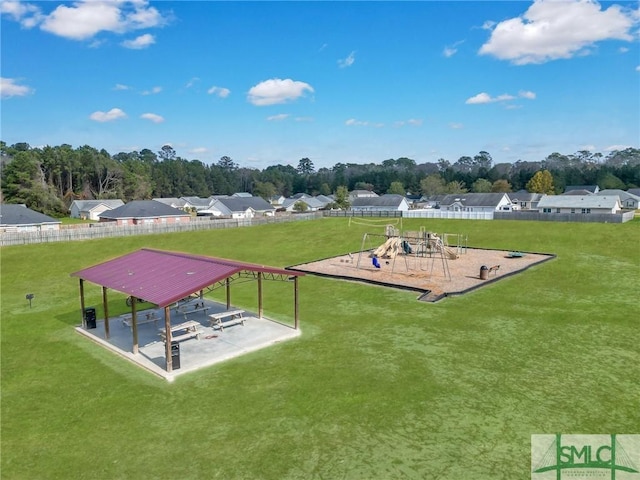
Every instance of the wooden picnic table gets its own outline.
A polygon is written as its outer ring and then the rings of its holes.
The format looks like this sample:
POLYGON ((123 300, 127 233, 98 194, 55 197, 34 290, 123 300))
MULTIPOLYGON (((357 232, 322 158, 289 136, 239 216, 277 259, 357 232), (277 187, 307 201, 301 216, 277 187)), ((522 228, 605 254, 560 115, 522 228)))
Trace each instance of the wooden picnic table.
POLYGON ((233 325, 240 324, 244 325, 245 318, 242 315, 246 312, 242 310, 230 310, 211 314, 210 313, 209 318, 210 326, 214 328, 218 328, 223 332, 226 325, 228 327, 233 325))
MULTIPOLYGON (((198 328, 201 324, 199 322, 191 320, 175 325, 171 326, 170 330, 172 335, 172 341, 179 341, 185 339, 191 338, 195 338, 200 339, 200 334, 203 332, 198 328), (173 333, 179 332, 185 331, 179 335, 173 336, 173 333)), ((160 329, 159 332, 160 337, 166 342, 166 333, 164 329, 160 329)))
MULTIPOLYGON (((157 322, 160 318, 155 310, 148 312, 140 312, 137 314, 136 321, 137 325, 140 325, 148 323, 154 322, 157 328, 157 322)), ((123 325, 132 328, 132 313, 120 315, 123 325)))

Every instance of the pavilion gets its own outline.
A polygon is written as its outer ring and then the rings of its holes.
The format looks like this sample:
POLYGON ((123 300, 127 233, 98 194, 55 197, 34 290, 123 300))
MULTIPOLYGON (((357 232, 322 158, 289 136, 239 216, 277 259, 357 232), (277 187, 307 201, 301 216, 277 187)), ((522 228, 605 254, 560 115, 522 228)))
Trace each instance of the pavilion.
POLYGON ((258 311, 258 319, 263 317, 263 280, 293 281, 295 330, 299 329, 298 286, 298 278, 305 273, 231 260, 191 254, 143 248, 139 250, 70 274, 79 278, 80 299, 82 316, 82 324, 86 329, 84 281, 102 286, 102 298, 104 313, 104 337, 109 340, 108 290, 111 289, 125 294, 131 297, 131 330, 133 338, 133 355, 138 353, 138 331, 136 306, 139 299, 156 305, 164 310, 164 328, 166 363, 166 372, 172 372, 171 351, 172 336, 171 327, 171 308, 181 300, 196 295, 202 298, 205 290, 211 290, 218 286, 224 286, 226 290, 226 307, 228 311, 231 306, 230 286, 233 280, 240 279, 257 280, 258 311))

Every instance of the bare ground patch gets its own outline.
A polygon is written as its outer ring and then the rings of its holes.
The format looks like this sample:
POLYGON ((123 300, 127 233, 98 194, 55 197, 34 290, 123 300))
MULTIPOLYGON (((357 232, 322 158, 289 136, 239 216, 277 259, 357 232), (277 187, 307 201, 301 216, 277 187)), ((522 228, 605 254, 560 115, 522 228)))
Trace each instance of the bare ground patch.
POLYGON ((378 259, 380 268, 375 267, 368 251, 351 253, 303 264, 288 267, 288 269, 340 279, 358 281, 392 287, 414 290, 422 293, 421 300, 428 301, 436 301, 447 296, 461 294, 484 285, 521 272, 532 266, 554 258, 552 254, 522 252, 524 256, 511 258, 510 251, 469 248, 464 248, 457 259, 445 259, 437 253, 431 256, 399 255, 392 259, 378 259), (489 268, 487 279, 481 279, 481 266, 489 268))

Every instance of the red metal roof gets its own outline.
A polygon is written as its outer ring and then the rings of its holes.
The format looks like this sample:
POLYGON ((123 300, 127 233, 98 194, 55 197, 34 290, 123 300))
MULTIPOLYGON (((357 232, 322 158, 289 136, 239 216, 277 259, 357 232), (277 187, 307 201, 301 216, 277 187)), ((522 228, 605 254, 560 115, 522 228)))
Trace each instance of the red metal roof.
POLYGON ((268 273, 277 275, 300 276, 305 274, 299 272, 224 259, 183 253, 146 249, 142 249, 137 251, 73 273, 70 275, 144 300, 159 306, 164 307, 240 272, 244 271, 268 273))

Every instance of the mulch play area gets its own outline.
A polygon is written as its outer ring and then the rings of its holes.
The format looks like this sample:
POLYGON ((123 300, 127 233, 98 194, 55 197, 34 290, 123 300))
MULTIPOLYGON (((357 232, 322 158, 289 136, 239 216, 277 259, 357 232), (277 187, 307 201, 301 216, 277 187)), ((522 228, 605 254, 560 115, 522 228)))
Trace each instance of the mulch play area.
POLYGON ((553 259, 555 255, 547 254, 471 248, 458 249, 458 259, 447 259, 445 255, 434 253, 429 256, 419 256, 408 254, 400 254, 392 258, 373 258, 368 251, 351 253, 308 263, 288 267, 288 269, 339 279, 357 281, 398 288, 413 290, 421 293, 419 300, 433 302, 452 295, 459 295, 509 276, 522 272, 532 266, 553 259))

